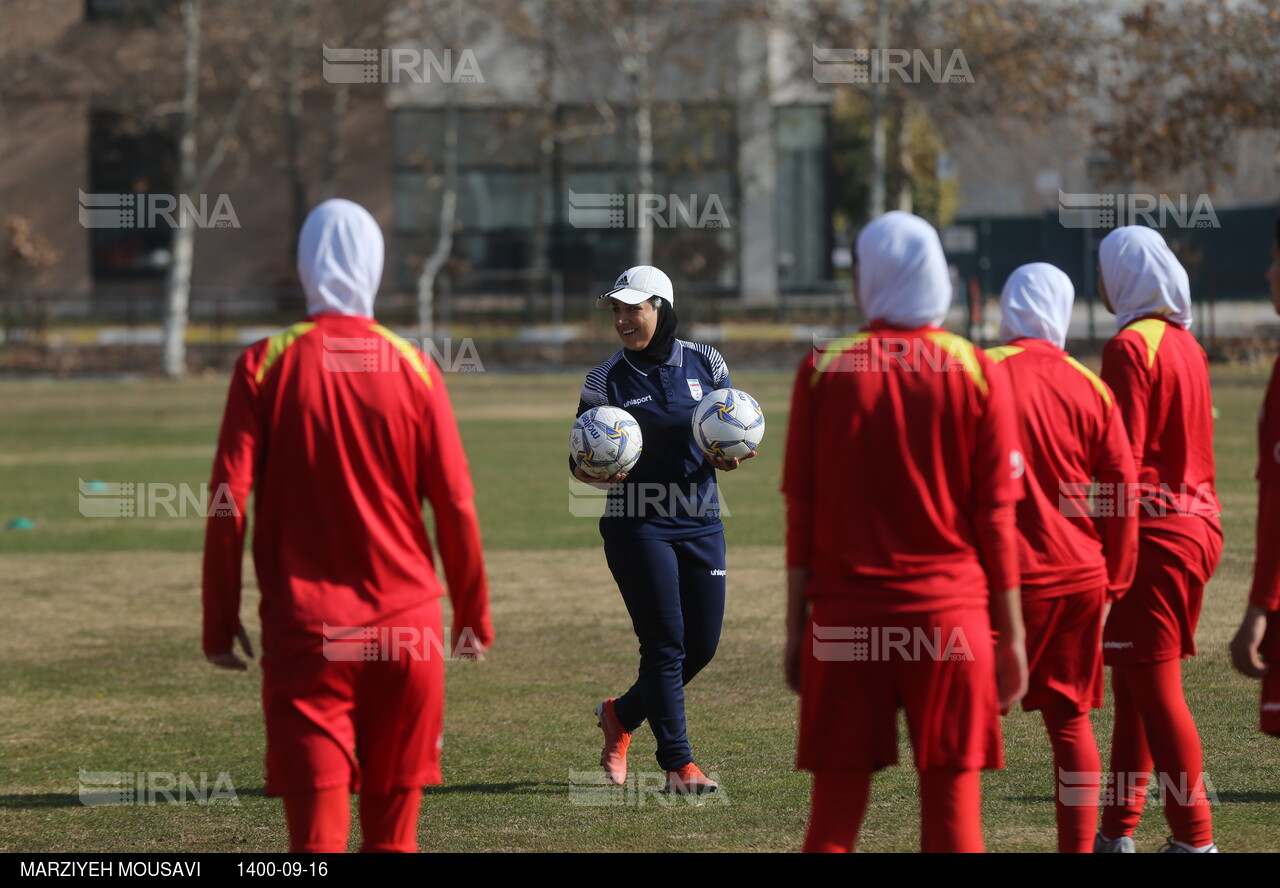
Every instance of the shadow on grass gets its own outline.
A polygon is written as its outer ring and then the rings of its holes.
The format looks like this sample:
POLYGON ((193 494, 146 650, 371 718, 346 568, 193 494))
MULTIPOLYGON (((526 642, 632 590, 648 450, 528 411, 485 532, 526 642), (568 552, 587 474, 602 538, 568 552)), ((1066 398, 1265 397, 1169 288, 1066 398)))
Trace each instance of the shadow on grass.
POLYGON ((83 807, 78 795, 73 793, 42 793, 38 794, 16 794, 0 795, 0 808, 21 809, 40 809, 74 807, 83 807))
POLYGON ((439 794, 491 793, 498 794, 529 795, 548 795, 566 792, 566 785, 537 782, 511 782, 509 783, 483 783, 438 785, 425 788, 423 797, 439 794))
MULTIPOLYGON (((455 794, 554 795, 566 792, 566 785, 532 782, 511 782, 507 783, 485 783, 457 784, 426 787, 423 796, 455 794)), ((122 805, 85 805, 77 793, 0 794, 0 809, 42 809, 96 807, 127 807, 122 805)), ((237 788, 235 792, 237 798, 262 798, 264 794, 263 788, 259 787, 237 788)), ((157 807, 165 801, 159 798, 157 806, 146 805, 142 807, 157 807)))
MULTIPOLYGON (((161 792, 157 791, 155 804, 125 805, 99 804, 85 804, 77 793, 41 793, 0 795, 0 809, 42 809, 96 807, 108 808, 125 807, 161 807, 167 803, 161 792)), ((233 791, 237 799, 248 797, 262 798, 264 794, 262 786, 251 788, 238 788, 233 791)), ((222 798, 212 802, 217 806, 230 804, 222 798)), ((188 800, 187 804, 198 804, 192 800, 188 800)))
MULTIPOLYGON (((1215 804, 1256 804, 1260 803, 1273 804, 1280 802, 1280 792, 1254 791, 1241 792, 1217 791, 1215 804)), ((1002 800, 1012 802, 1037 803, 1052 803, 1056 800, 1051 796, 1028 796, 1004 796, 1002 800)))
POLYGON ((1220 803, 1280 803, 1280 792, 1249 791, 1243 792, 1220 791, 1215 793, 1220 803))

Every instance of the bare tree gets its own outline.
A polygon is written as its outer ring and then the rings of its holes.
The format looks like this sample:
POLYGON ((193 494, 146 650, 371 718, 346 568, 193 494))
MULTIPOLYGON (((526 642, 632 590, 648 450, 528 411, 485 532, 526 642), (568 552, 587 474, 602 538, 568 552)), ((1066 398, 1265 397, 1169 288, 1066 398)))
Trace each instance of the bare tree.
POLYGON ((1100 145, 1134 181, 1150 181, 1159 175, 1191 168, 1210 181, 1232 171, 1232 143, 1242 132, 1280 129, 1280 72, 1274 62, 1280 54, 1280 12, 1272 0, 1242 0, 1236 3, 1195 0, 1175 3, 1154 0, 1122 18, 1122 30, 1116 41, 1106 93, 1111 111, 1096 130, 1100 145))
MULTIPOLYGON (((200 92, 201 62, 201 0, 180 0, 182 44, 182 93, 178 103, 175 133, 177 145, 177 192, 185 196, 200 193, 225 158, 238 124, 253 94, 262 88, 271 58, 284 33, 278 29, 266 48, 265 60, 243 80, 225 112, 202 161, 198 157, 197 127, 201 113, 200 92)), ((165 308, 162 371, 168 378, 180 378, 186 374, 185 338, 188 323, 191 280, 194 257, 194 231, 192 220, 183 217, 181 224, 174 228, 170 262, 165 283, 165 308)))
POLYGON ((1063 0, 1053 3, 992 3, 981 0, 809 0, 780 21, 804 43, 822 47, 873 50, 868 82, 841 88, 862 94, 861 106, 871 121, 866 208, 846 208, 852 216, 873 217, 887 207, 888 179, 902 176, 896 203, 899 208, 910 206, 909 183, 930 171, 917 163, 909 135, 921 119, 942 135, 977 120, 988 131, 1010 134, 1059 119, 1067 113, 1084 113, 1087 102, 1097 97, 1096 69, 1107 43, 1101 25, 1109 6, 1100 0, 1063 0), (909 78, 885 70, 886 53, 910 54, 909 78), (897 148, 891 163, 882 144, 891 125, 898 131, 897 148), (954 84, 943 75, 961 60, 967 75, 954 84), (875 46, 869 46, 867 34, 875 34, 875 46), (916 62, 916 52, 925 58, 923 67, 916 62))

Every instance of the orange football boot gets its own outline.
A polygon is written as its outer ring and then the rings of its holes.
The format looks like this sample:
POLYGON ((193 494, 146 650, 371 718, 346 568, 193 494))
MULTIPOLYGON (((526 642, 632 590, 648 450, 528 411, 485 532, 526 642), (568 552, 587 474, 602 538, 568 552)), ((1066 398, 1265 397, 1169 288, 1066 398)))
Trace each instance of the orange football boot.
POLYGON ((626 758, 632 734, 624 730, 616 716, 614 706, 616 698, 610 698, 601 703, 596 709, 597 723, 604 733, 604 742, 600 762, 611 782, 617 785, 625 785, 627 776, 626 758))
POLYGON ((669 793, 684 795, 696 795, 714 793, 718 788, 718 784, 703 774, 696 764, 690 762, 679 769, 667 771, 665 791, 669 793))

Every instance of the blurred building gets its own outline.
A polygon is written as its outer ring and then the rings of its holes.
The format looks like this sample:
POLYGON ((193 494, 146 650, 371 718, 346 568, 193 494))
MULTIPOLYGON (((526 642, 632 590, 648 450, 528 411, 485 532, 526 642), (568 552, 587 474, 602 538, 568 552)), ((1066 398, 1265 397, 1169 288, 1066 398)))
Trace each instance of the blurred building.
MULTIPOLYGON (((13 215, 29 220, 33 234, 49 241, 59 254, 58 262, 33 280, 7 283, 33 287, 61 313, 112 315, 136 321, 157 320, 172 231, 163 221, 153 224, 86 225, 83 209, 99 195, 173 194, 177 166, 176 119, 181 80, 182 37, 172 0, 6 0, 2 12, 0 95, 0 221, 13 215)), ((198 320, 217 314, 296 313, 303 305, 292 264, 296 237, 279 104, 283 86, 267 77, 251 90, 222 162, 201 190, 209 210, 224 198, 239 226, 199 228, 196 232, 191 315, 198 320)), ((204 3, 197 159, 203 161, 257 64, 264 44, 252 21, 238 31, 218 14, 227 8, 204 3)), ((347 155, 334 182, 337 192, 369 206, 389 228, 392 192, 385 144, 391 126, 385 100, 354 91, 337 128, 347 155)), ((307 94, 301 119, 308 134, 330 134, 332 102, 325 95, 307 94)), ((303 174, 315 182, 324 163, 324 143, 312 135, 298 151, 303 174)))
MULTIPOLYGON (((399 16, 371 46, 332 35, 302 49, 306 83, 297 161, 312 204, 336 133, 343 157, 331 190, 368 206, 389 236, 384 291, 410 300, 421 265, 438 238, 446 107, 453 102, 459 121, 457 225, 449 272, 457 293, 508 286, 522 268, 554 268, 570 296, 600 288, 635 260, 639 226, 652 229, 654 263, 666 268, 683 291, 770 305, 783 293, 818 290, 830 276, 831 220, 828 139, 830 98, 809 77, 807 50, 736 16, 731 0, 654 5, 643 59, 628 57, 612 34, 585 21, 561 24, 552 46, 527 41, 510 21, 477 18, 446 40, 437 24, 399 16), (652 114, 652 180, 642 188, 635 125, 638 83, 652 114), (376 73, 355 83, 324 63, 324 49, 368 51, 376 73), (418 54, 415 72, 385 67, 393 52, 418 54)), ((177 147, 173 132, 182 47, 172 0, 6 0, 0 50, 7 80, 0 79, 0 216, 20 215, 59 251, 60 260, 40 276, 40 288, 103 309, 124 307, 139 320, 156 312, 169 257, 170 230, 162 225, 85 228, 81 195, 174 193, 177 147)), ((288 312, 297 293, 292 261, 296 227, 288 141, 281 110, 285 89, 278 65, 254 91, 221 164, 203 189, 210 204, 225 195, 239 227, 199 229, 195 239, 193 318, 261 303, 288 312)), ((202 162, 267 42, 270 18, 242 22, 243 37, 230 29, 235 17, 225 5, 204 3, 199 151, 202 162)), ((263 3, 262 17, 284 4, 263 3)))
POLYGON ((410 288, 418 259, 436 239, 443 186, 444 133, 451 103, 459 114, 458 227, 453 257, 475 272, 493 273, 545 265, 560 271, 569 292, 598 289, 636 261, 640 226, 652 229, 654 263, 667 270, 684 291, 736 296, 751 304, 775 304, 780 293, 812 291, 830 279, 831 215, 828 129, 832 93, 812 81, 809 49, 742 17, 733 0, 708 0, 698 3, 655 3, 646 22, 608 20, 612 4, 601 4, 601 20, 558 21, 549 42, 523 40, 509 23, 488 19, 423 48, 406 38, 397 45, 417 70, 391 71, 385 54, 370 68, 388 82, 392 118, 395 207, 395 280, 400 288, 410 288), (637 107, 652 109, 652 182, 642 183, 637 107), (458 46, 470 53, 464 65, 458 46))

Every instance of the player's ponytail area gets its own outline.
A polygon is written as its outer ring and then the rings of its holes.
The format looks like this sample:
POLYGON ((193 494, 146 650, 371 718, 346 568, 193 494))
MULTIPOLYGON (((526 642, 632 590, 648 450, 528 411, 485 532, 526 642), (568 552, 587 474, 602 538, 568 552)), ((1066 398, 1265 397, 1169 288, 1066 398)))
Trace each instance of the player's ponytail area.
MULTIPOLYGON (((263 726, 258 659, 246 674, 210 669, 200 651, 200 581, 204 494, 227 382, 219 378, 183 382, 3 382, 0 391, 0 521, 0 593, 5 612, 0 715, 0 851, 135 852, 285 850, 284 806, 263 796, 263 726)), ((774 431, 748 466, 720 477, 728 551, 728 600, 721 646, 712 664, 688 686, 689 735, 701 769, 720 783, 720 792, 700 799, 666 795, 648 728, 634 734, 625 786, 606 784, 599 766, 600 738, 593 711, 607 688, 624 687, 635 677, 635 637, 603 558, 589 494, 565 470, 566 435, 582 375, 446 374, 477 488, 497 640, 485 662, 449 661, 442 785, 425 791, 418 837, 423 851, 793 851, 801 847, 809 808, 809 776, 793 770, 797 703, 783 683, 783 503, 778 491, 791 373, 733 375, 735 385, 756 395, 774 431)), ((1257 732, 1257 686, 1232 672, 1225 651, 1245 596, 1253 557, 1255 424, 1267 367, 1214 369, 1218 470, 1227 548, 1208 591, 1197 640, 1201 654, 1183 666, 1187 696, 1203 737, 1216 840, 1224 852, 1280 851, 1280 743, 1257 732)), ((1018 710, 1004 721, 1007 770, 983 775, 983 828, 988 851, 1048 851, 1055 849, 1054 799, 1077 779, 1055 780, 1041 717, 1018 710)), ((900 728, 900 765, 877 774, 859 851, 914 851, 919 843, 915 771, 900 728)), ((1156 851, 1168 832, 1158 811, 1150 808, 1136 835, 1139 852, 1156 851)), ((257 593, 247 556, 242 619, 258 642, 257 593)), ((378 635, 362 649, 375 658, 423 648, 378 635)), ((1097 737, 1109 737, 1110 708, 1094 714, 1097 737)), ((875 522, 875 503, 866 503, 860 520, 875 522)), ((430 656, 447 652, 447 645, 426 644, 430 656)))

